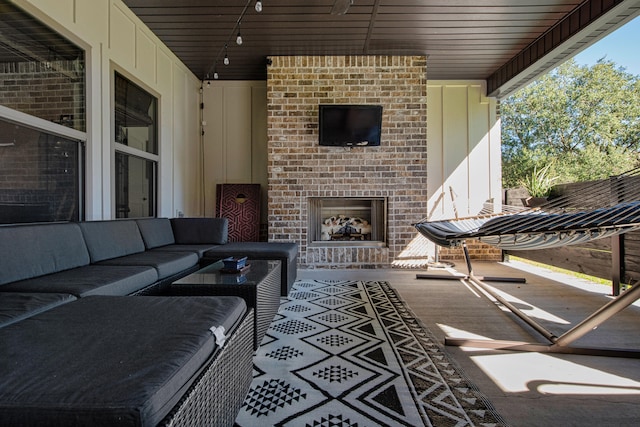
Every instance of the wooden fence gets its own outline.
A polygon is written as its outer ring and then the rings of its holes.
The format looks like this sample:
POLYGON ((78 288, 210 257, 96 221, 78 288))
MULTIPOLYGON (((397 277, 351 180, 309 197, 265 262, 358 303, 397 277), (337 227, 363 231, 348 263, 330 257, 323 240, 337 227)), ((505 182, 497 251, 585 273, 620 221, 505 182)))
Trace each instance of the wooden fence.
MULTIPOLYGON (((505 253, 526 259, 574 271, 601 278, 611 280, 613 285, 612 294, 618 296, 621 284, 640 284, 640 231, 633 231, 614 237, 594 240, 588 243, 549 249, 517 251, 505 251, 505 253)), ((572 193, 578 192, 594 184, 594 181, 584 183, 568 184, 557 186, 554 190, 555 194, 570 198, 572 193)), ((521 192, 509 190, 506 196, 506 203, 514 205, 520 204, 521 192)))

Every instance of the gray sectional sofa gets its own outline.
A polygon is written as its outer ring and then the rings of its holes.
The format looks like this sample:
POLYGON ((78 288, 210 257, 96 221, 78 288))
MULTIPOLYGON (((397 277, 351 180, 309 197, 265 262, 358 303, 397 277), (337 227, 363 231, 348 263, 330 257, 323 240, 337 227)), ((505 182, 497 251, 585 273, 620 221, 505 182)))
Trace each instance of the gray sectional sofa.
POLYGON ((269 259, 283 259, 282 292, 289 292, 291 276, 295 280, 296 244, 244 242, 226 250, 228 222, 221 218, 155 218, 148 219, 0 226, 0 403, 0 425, 125 425, 129 426, 182 425, 186 420, 197 425, 232 425, 251 381, 252 365, 253 316, 243 299, 236 297, 163 297, 163 291, 171 282, 196 270, 203 264, 246 250, 246 255, 269 259))

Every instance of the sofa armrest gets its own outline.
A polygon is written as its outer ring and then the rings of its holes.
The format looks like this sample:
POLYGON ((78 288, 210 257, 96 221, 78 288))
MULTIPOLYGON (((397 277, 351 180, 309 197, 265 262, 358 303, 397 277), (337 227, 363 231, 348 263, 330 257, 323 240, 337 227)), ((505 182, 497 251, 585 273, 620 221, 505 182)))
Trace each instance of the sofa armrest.
POLYGON ((228 218, 172 218, 171 223, 176 244, 226 244, 228 241, 228 218))

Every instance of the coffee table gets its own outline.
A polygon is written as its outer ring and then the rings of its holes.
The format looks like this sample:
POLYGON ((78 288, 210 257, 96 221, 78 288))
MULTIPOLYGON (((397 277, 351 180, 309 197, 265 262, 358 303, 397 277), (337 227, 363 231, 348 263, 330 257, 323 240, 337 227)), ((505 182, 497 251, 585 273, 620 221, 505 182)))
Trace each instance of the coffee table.
POLYGON ((249 309, 254 308, 254 350, 258 348, 264 336, 280 305, 280 285, 281 281, 280 272, 280 260, 247 260, 248 269, 241 273, 225 273, 221 271, 224 267, 222 261, 218 261, 205 267, 174 282, 169 286, 169 294, 174 295, 204 296, 211 295, 218 295, 239 296, 244 298, 249 309))

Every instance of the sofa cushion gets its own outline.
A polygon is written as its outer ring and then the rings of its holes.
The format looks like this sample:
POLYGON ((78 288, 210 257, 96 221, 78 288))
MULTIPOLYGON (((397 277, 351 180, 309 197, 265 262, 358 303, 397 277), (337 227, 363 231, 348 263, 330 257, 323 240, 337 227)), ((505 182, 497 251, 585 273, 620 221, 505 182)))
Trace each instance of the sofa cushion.
POLYGON ((123 266, 89 265, 74 269, 7 284, 0 289, 9 291, 28 292, 62 292, 71 294, 77 297, 83 297, 91 295, 128 295, 146 287, 158 281, 158 272, 153 266, 123 266))
POLYGON ((171 223, 176 244, 217 244, 222 245, 228 243, 228 219, 224 218, 171 218, 171 223))
POLYGON ((198 265, 199 259, 198 255, 192 252, 145 251, 147 252, 132 254, 127 256, 100 261, 99 265, 120 266, 150 266, 156 269, 159 279, 164 279, 182 272, 198 265))
POLYGON ((0 292, 0 327, 6 326, 47 310, 76 299, 73 295, 58 293, 31 293, 9 292, 0 292))
POLYGON ((94 263, 104 260, 141 252, 145 251, 145 246, 136 222, 132 220, 111 220, 109 221, 92 221, 79 223, 81 229, 91 258, 91 262, 94 263))
POLYGON ((236 255, 243 254, 249 258, 258 259, 278 259, 297 258, 298 247, 296 243, 288 242, 231 242, 223 246, 218 246, 205 253, 214 257, 227 254, 232 255, 236 255))
POLYGON ((57 223, 53 224, 25 225, 0 227, 0 259, 2 263, 0 269, 0 284, 2 284, 86 265, 90 262, 89 254, 78 224, 72 223, 57 223))
POLYGON ((237 297, 120 297, 93 296, 74 301, 0 329, 0 396, 0 425, 129 426, 156 426, 176 404, 204 365, 219 349, 209 328, 224 325, 228 337, 247 311, 244 299, 237 297))
POLYGON ((174 244, 170 245, 159 247, 152 249, 152 251, 187 252, 192 252, 197 254, 199 258, 203 257, 205 252, 218 246, 213 244, 174 244))
POLYGON ((174 244, 175 242, 174 236, 170 220, 167 218, 146 218, 136 220, 139 229, 144 242, 147 249, 151 249, 162 246, 174 244))

